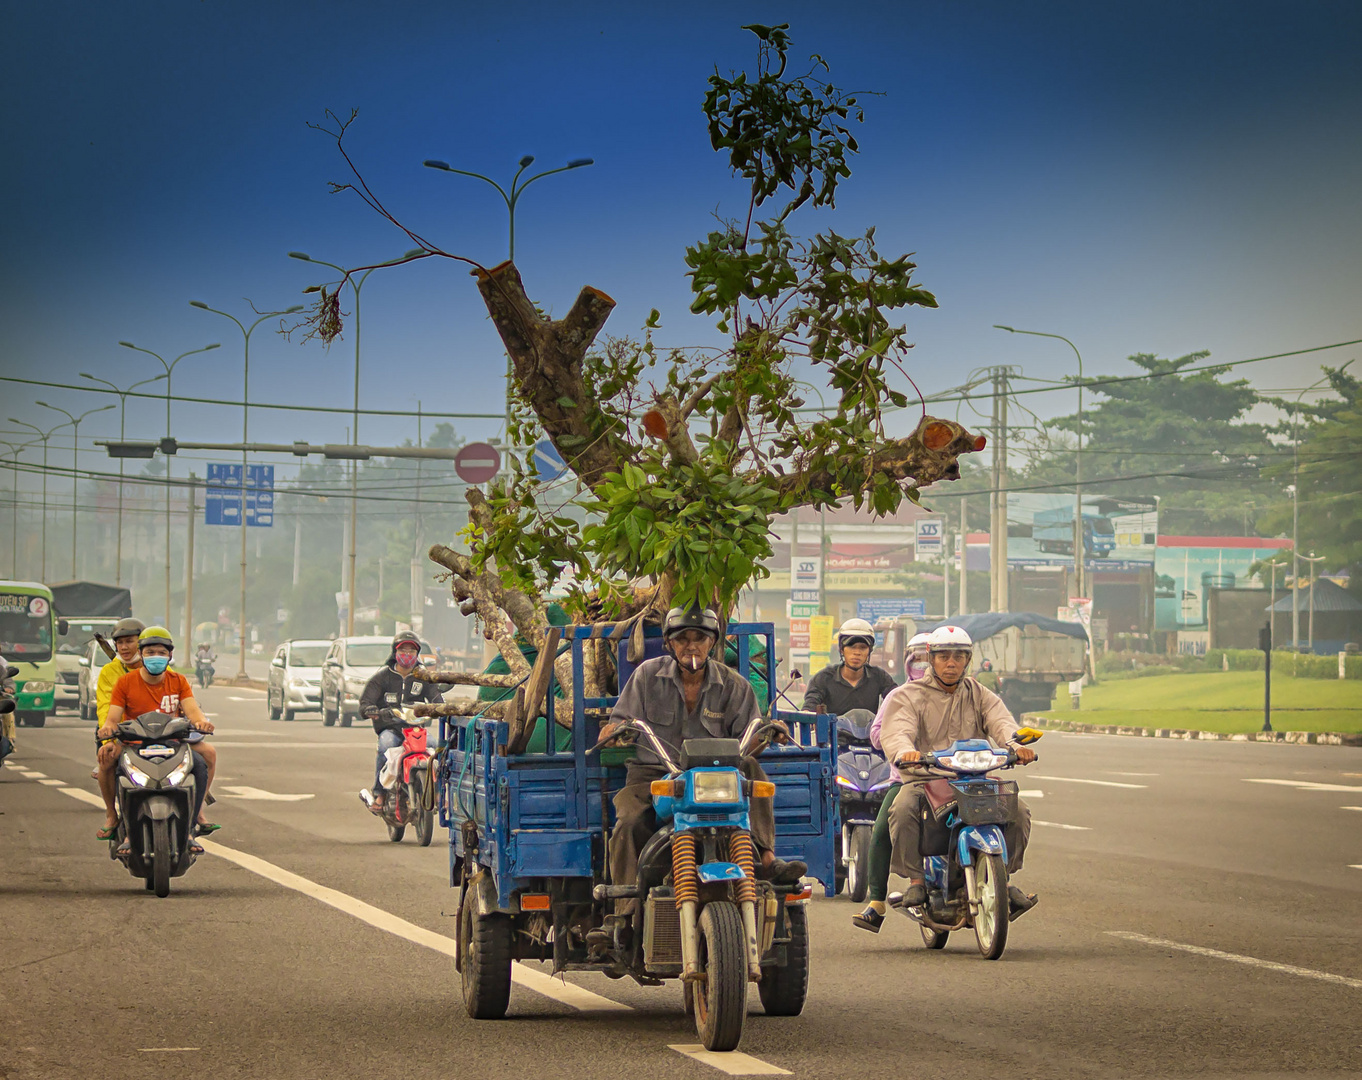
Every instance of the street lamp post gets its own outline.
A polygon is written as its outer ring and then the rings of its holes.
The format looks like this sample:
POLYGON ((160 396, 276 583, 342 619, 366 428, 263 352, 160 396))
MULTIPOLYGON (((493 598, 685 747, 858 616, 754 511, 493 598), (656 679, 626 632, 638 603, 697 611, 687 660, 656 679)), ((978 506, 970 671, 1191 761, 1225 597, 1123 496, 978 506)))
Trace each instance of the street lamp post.
MULTIPOLYGON (((165 615, 165 625, 168 629, 171 624, 171 537, 170 492, 171 456, 165 453, 166 481, 164 493, 165 543, 164 563, 165 615)), ((157 353, 127 341, 120 341, 118 345, 152 356, 163 364, 166 376, 166 439, 171 437, 171 381, 175 367, 184 357, 220 348, 220 342, 180 354, 172 361, 168 362, 157 353)))
POLYGON ((10 416, 9 421, 34 431, 39 437, 43 445, 42 486, 42 509, 40 565, 40 581, 46 582, 46 539, 48 444, 52 434, 64 427, 71 426, 69 421, 57 425, 45 432, 40 428, 25 421, 10 416))
POLYGON ((1300 556, 1301 560, 1307 562, 1310 567, 1310 580, 1308 632, 1308 649, 1313 655, 1313 634, 1315 607, 1315 583, 1316 579, 1315 564, 1325 561, 1326 556, 1315 556, 1313 552, 1308 556, 1300 556))
POLYGON ((111 404, 90 410, 77 417, 65 410, 37 400, 36 405, 61 413, 69 418, 74 428, 73 443, 73 461, 72 480, 73 484, 72 507, 72 539, 71 580, 77 580, 77 540, 78 508, 78 453, 79 425, 88 415, 113 409, 115 405, 111 404))
MULTIPOLYGON (((514 262, 515 226, 515 212, 520 197, 529 185, 546 176, 594 164, 594 158, 579 158, 571 160, 565 165, 538 173, 521 182, 522 173, 535 161, 533 155, 525 155, 518 162, 519 167, 512 180, 509 192, 494 180, 483 174, 451 167, 448 163, 437 160, 427 160, 422 163, 427 167, 481 180, 496 189, 503 199, 508 210, 509 224, 508 260, 514 262)), ((506 439, 509 448, 510 432, 513 368, 509 353, 507 358, 506 407, 506 439)))
POLYGON ((17 538, 18 487, 17 476, 18 455, 26 448, 35 444, 38 440, 34 440, 27 443, 17 445, 7 441, 0 441, 0 444, 9 448, 11 459, 11 467, 13 487, 12 521, 11 568, 11 578, 16 580, 18 576, 17 565, 17 553, 18 549, 17 538))
POLYGON ((1087 596, 1086 553, 1085 549, 1081 499, 1082 485, 1083 410, 1083 371, 1081 354, 1073 342, 1066 337, 1057 334, 1016 329, 994 323, 995 327, 1009 332, 1056 339, 1066 342, 1074 352, 1078 362, 1078 393, 1076 470, 1073 542, 1075 565, 1075 581, 1078 597, 1087 596))
MULTIPOLYGON (((350 275, 345 278, 350 284, 355 296, 354 326, 355 348, 353 415, 351 434, 352 445, 358 445, 360 373, 360 346, 361 324, 360 300, 362 287, 374 270, 402 263, 413 257, 424 253, 422 249, 412 249, 400 258, 372 266, 358 276, 350 275)), ((357 483, 359 463, 357 458, 351 460, 351 493, 349 527, 349 557, 347 575, 347 635, 353 635, 356 598, 357 499, 358 493, 357 483)), ((333 263, 314 258, 300 251, 288 252, 290 258, 332 268, 346 275, 345 269, 333 263)))
MULTIPOLYGON (((88 373, 80 373, 80 377, 108 386, 120 399, 120 441, 126 440, 126 396, 138 387, 166 378, 164 373, 156 375, 148 379, 137 382, 124 389, 120 389, 113 383, 88 373)), ((123 481, 125 465, 124 460, 119 458, 119 478, 117 512, 116 566, 115 584, 121 585, 121 568, 123 501, 123 481)))
POLYGON ((242 464, 240 496, 240 579, 239 616, 239 667, 235 678, 238 683, 250 681, 245 668, 246 642, 247 532, 246 492, 249 392, 249 346, 251 334, 265 320, 280 314, 292 314, 302 310, 302 305, 295 305, 280 313, 267 313, 261 316, 248 328, 234 316, 221 310, 212 308, 202 301, 190 301, 190 306, 214 313, 230 319, 243 332, 244 346, 243 383, 243 409, 242 464))

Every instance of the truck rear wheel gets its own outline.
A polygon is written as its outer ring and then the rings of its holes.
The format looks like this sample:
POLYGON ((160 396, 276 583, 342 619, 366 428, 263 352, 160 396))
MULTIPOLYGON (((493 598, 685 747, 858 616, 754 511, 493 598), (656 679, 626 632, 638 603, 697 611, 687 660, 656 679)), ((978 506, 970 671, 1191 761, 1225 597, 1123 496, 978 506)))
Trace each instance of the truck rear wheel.
POLYGON ((462 959, 462 990, 467 1015, 474 1019, 504 1019, 510 998, 513 930, 509 917, 501 914, 479 915, 476 910, 477 902, 472 889, 465 889, 460 914, 460 951, 462 959))
POLYGON ((790 937, 786 950, 787 963, 784 967, 766 968, 758 985, 759 997, 768 1016, 795 1016, 801 1013, 806 1000, 810 962, 807 915, 807 909, 801 904, 786 905, 785 914, 790 937))

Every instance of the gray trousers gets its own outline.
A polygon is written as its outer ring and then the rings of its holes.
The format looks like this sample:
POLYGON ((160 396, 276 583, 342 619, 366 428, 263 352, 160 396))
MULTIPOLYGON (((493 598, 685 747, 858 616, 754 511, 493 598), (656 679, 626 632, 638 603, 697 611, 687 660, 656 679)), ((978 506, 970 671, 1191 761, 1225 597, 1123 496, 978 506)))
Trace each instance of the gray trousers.
MULTIPOLYGON (((668 771, 660 766, 634 763, 629 765, 625 785, 613 796, 616 823, 610 837, 608 849, 611 879, 613 884, 633 884, 637 879, 639 854, 658 829, 659 822, 654 811, 650 785, 652 781, 666 777, 668 771)), ((749 808, 750 830, 757 851, 774 850, 775 836, 773 798, 751 798, 749 808)), ((755 780, 767 780, 766 775, 754 757, 743 757, 740 769, 745 777, 755 780)), ((616 901, 616 913, 631 914, 636 904, 631 900, 616 901)))
MULTIPOLYGON (((924 875, 920 850, 921 823, 920 818, 923 802, 920 785, 908 783, 900 789, 889 811, 889 824, 892 843, 891 871, 895 874, 912 879, 922 879, 924 875)), ((1003 828, 1008 852, 1008 872, 1012 875, 1022 868, 1023 858, 1031 829, 1031 815, 1026 803, 1018 801, 1018 821, 1003 828)))

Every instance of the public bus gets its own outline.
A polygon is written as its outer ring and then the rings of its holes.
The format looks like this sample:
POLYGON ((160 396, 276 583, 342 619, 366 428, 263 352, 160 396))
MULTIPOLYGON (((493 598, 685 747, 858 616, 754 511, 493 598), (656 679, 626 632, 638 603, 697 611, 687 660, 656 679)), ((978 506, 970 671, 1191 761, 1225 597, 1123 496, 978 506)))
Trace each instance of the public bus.
POLYGON ((19 668, 16 681, 16 720, 19 725, 42 727, 47 716, 55 713, 55 686, 57 678, 54 645, 58 633, 66 633, 66 620, 56 618, 50 589, 42 583, 19 581, 0 581, 0 653, 8 663, 19 668))

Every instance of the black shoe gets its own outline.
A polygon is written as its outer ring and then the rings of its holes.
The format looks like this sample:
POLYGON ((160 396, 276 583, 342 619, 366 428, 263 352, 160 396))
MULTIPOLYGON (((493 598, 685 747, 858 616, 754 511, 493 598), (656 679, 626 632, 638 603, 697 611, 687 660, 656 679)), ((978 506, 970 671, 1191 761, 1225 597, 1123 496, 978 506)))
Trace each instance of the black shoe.
POLYGON ((791 885, 796 885, 808 872, 807 864, 803 861, 795 860, 786 861, 775 857, 769 864, 759 864, 756 869, 756 876, 761 879, 770 881, 774 884, 791 885))
POLYGON ((879 912, 872 907, 867 907, 866 909, 853 917, 852 922, 857 927, 872 933, 878 933, 885 919, 885 915, 879 912))
POLYGON ((1010 907, 1009 921, 1013 921, 1028 911, 1037 904, 1039 897, 1035 894, 1027 894, 1015 885, 1009 885, 1008 889, 1009 909, 1010 907))
POLYGON ((927 892, 924 884, 919 883, 911 885, 899 895, 898 906, 907 908, 923 906, 927 899, 927 892))

